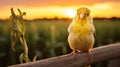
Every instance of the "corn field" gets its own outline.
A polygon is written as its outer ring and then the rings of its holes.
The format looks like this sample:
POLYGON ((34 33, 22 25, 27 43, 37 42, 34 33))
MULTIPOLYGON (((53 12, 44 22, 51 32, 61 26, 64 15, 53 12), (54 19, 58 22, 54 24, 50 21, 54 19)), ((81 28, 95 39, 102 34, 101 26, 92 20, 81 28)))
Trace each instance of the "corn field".
MULTIPOLYGON (((67 36, 68 36, 67 30, 68 26, 71 21, 69 20, 25 20, 25 28, 26 26, 25 38, 28 45, 29 54, 28 55, 31 60, 32 60, 35 55, 37 55, 37 60, 38 60, 55 56, 66 54, 71 52, 72 51, 69 47, 67 40, 67 36)), ((15 47, 16 51, 15 52, 11 49, 10 40, 10 36, 9 21, 7 20, 0 20, 0 67, 4 67, 15 64, 19 64, 20 63, 18 59, 20 54, 23 52, 23 49, 21 44, 18 39, 17 39, 15 47)), ((95 47, 96 47, 104 45, 111 43, 113 43, 120 42, 120 23, 120 19, 94 19, 94 22, 96 30, 96 40, 94 48, 95 47)), ((95 64, 93 64, 93 67, 106 67, 107 63, 106 61, 101 63, 95 64)))

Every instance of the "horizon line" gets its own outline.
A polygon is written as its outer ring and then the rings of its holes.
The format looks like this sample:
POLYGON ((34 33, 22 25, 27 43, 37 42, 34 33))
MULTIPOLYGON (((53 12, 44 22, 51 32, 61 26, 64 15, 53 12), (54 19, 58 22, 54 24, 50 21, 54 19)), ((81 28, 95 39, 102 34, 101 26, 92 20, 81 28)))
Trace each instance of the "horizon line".
MULTIPOLYGON (((52 18, 42 17, 44 18, 37 18, 29 19, 23 18, 26 20, 69 20, 74 18, 60 18, 56 17, 52 18)), ((120 19, 120 17, 108 17, 110 18, 106 17, 93 17, 93 19, 120 19)), ((8 20, 10 18, 6 18, 4 19, 0 18, 0 20, 8 20)))

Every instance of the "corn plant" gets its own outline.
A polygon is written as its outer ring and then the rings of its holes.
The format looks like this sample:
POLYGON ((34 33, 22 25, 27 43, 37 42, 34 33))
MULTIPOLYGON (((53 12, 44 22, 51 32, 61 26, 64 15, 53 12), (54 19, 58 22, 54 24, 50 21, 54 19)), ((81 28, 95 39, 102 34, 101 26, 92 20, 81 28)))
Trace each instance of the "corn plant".
POLYGON ((21 55, 19 57, 20 62, 23 63, 23 60, 24 62, 29 62, 31 60, 28 58, 28 47, 25 38, 24 38, 24 34, 25 34, 25 28, 23 23, 25 22, 23 20, 23 16, 27 14, 25 12, 21 12, 20 9, 18 9, 19 15, 17 15, 14 12, 13 8, 11 8, 11 15, 9 19, 10 20, 10 25, 11 25, 11 46, 12 46, 12 48, 15 51, 14 45, 15 46, 16 40, 18 36, 19 39, 24 49, 24 52, 23 53, 21 53, 21 55), (23 23, 22 22, 23 22, 23 23))

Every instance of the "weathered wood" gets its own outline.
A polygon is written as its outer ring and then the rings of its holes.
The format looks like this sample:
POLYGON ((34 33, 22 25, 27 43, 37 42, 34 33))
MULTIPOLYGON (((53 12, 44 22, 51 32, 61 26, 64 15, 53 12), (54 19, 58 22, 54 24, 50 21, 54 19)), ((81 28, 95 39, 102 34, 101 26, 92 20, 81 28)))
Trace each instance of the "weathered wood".
POLYGON ((84 66, 89 64, 98 62, 106 60, 117 59, 115 58, 120 58, 120 43, 115 43, 117 44, 112 44, 105 46, 98 47, 93 49, 94 50, 91 50, 92 55, 91 59, 91 63, 90 61, 87 53, 78 53, 78 56, 76 60, 75 57, 73 55, 69 54, 64 55, 50 58, 41 60, 34 62, 28 62, 28 63, 13 65, 9 67, 79 67, 84 66))
POLYGON ((108 64, 108 67, 120 67, 120 58, 115 59, 111 60, 110 60, 108 64))

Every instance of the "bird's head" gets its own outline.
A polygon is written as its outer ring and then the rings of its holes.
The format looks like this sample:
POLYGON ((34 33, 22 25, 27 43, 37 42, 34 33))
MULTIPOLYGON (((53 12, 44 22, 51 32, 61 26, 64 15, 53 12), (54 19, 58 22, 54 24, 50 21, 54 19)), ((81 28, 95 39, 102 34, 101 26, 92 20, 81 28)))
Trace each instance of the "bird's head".
POLYGON ((87 17, 88 15, 89 17, 90 11, 88 8, 82 7, 78 9, 77 10, 77 16, 81 19, 83 19, 87 17))

